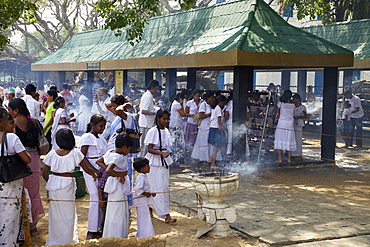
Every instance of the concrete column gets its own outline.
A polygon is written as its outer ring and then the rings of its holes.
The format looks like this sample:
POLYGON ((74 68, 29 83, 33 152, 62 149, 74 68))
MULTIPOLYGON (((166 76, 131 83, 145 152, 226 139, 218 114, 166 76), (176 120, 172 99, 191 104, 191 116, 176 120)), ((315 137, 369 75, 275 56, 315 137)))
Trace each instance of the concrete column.
POLYGON ((299 70, 298 73, 298 74, 297 93, 301 96, 302 102, 305 101, 306 101, 307 83, 307 71, 305 70, 299 70))
POLYGON ((324 69, 323 97, 322 123, 321 149, 321 159, 330 162, 334 162, 335 158, 336 134, 336 117, 337 111, 336 106, 337 102, 338 82, 338 67, 328 67, 324 69))
POLYGON ((87 96, 91 101, 92 99, 92 89, 93 85, 95 82, 95 77, 94 72, 96 71, 87 71, 87 82, 85 83, 86 93, 87 91, 87 96))
POLYGON ((290 88, 290 78, 291 76, 290 72, 292 71, 288 70, 283 70, 281 73, 281 89, 282 91, 289 90, 290 88))
POLYGON ((353 72, 352 70, 344 70, 343 73, 344 77, 343 75, 343 92, 347 90, 351 87, 352 84, 353 72))
POLYGON ((321 96, 323 92, 323 79, 324 81, 323 76, 323 71, 319 70, 320 71, 315 71, 315 75, 314 88, 314 92, 315 96, 321 96))
POLYGON ((159 70, 155 71, 155 78, 160 84, 161 86, 162 84, 162 71, 161 70, 157 71, 159 70))
POLYGON ((177 69, 176 69, 170 68, 172 69, 166 69, 166 86, 165 95, 172 101, 175 95, 176 95, 177 85, 177 69))
POLYGON ((37 85, 36 85, 38 90, 44 90, 44 75, 43 71, 39 71, 38 73, 37 71, 37 85))
POLYGON ((196 88, 196 75, 197 69, 192 68, 188 68, 187 71, 187 89, 195 90, 196 88))
POLYGON ((153 81, 153 76, 154 70, 152 69, 145 69, 145 86, 146 88, 148 84, 152 79, 153 81))
POLYGON ((123 90, 122 94, 124 95, 124 91, 128 86, 128 70, 123 70, 123 90))
POLYGON ((58 71, 58 83, 56 85, 58 90, 61 91, 62 91, 62 86, 64 82, 65 84, 66 78, 66 72, 64 71, 58 71))
POLYGON ((239 131, 245 129, 246 115, 247 111, 246 104, 247 99, 245 95, 253 90, 254 74, 254 67, 248 66, 234 66, 233 99, 233 124, 232 128, 233 132, 233 154, 237 161, 245 161, 246 143, 246 131, 239 131))

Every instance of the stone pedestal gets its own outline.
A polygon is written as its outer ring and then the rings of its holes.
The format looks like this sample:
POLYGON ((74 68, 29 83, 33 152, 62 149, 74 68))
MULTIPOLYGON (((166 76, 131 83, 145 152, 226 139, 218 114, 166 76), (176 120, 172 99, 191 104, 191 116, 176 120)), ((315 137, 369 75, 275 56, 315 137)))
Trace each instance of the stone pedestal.
POLYGON ((237 217, 234 208, 231 208, 229 204, 222 199, 226 196, 235 192, 238 187, 238 174, 235 173, 228 176, 220 176, 216 177, 208 176, 200 176, 196 174, 192 175, 193 182, 196 193, 204 198, 208 199, 200 205, 198 211, 198 216, 202 221, 204 218, 209 225, 206 229, 200 229, 197 234, 197 238, 208 232, 211 237, 218 238, 226 237, 232 235, 232 232, 228 224, 235 222, 237 217))

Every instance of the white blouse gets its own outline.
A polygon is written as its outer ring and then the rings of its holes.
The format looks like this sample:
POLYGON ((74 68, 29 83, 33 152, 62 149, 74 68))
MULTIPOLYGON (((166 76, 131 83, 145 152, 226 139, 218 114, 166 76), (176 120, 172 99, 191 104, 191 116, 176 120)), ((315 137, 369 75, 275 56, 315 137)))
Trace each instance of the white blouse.
MULTIPOLYGON (((195 114, 199 111, 200 107, 200 106, 203 101, 202 98, 198 105, 195 103, 194 99, 189 101, 188 101, 186 105, 187 106, 189 107, 189 114, 195 114)), ((195 124, 193 117, 188 117, 187 121, 192 124, 195 124)))
MULTIPOLYGON (((103 156, 104 162, 107 165, 113 164, 116 166, 112 169, 117 172, 124 172, 128 170, 128 166, 127 157, 122 154, 115 153, 113 149, 109 149, 103 156)), ((109 176, 106 183, 104 188, 104 192, 109 193, 113 193, 120 189, 124 194, 128 195, 131 193, 130 188, 130 181, 128 175, 126 175, 124 184, 119 183, 120 179, 119 177, 115 177, 109 176)))
POLYGON ((108 145, 105 139, 101 137, 98 138, 91 133, 86 133, 81 136, 78 148, 81 149, 82 146, 89 146, 86 155, 87 158, 96 157, 100 157, 104 155, 108 149, 108 145))
MULTIPOLYGON (((148 132, 144 141, 145 145, 153 144, 153 148, 159 150, 160 148, 160 144, 158 128, 156 127, 152 127, 148 132)), ((162 144, 162 151, 167 151, 167 147, 168 148, 172 146, 172 142, 171 138, 170 133, 167 128, 163 129, 160 129, 162 144)), ((145 157, 149 160, 149 165, 152 166, 162 166, 161 156, 160 155, 152 154, 148 152, 145 157)), ((168 157, 164 159, 167 165, 170 166, 173 162, 173 161, 170 155, 168 157)))
POLYGON ((220 106, 218 105, 214 108, 216 109, 212 109, 212 111, 210 119, 210 127, 213 128, 220 128, 218 121, 218 117, 221 117, 222 119, 223 113, 223 112, 220 106))
MULTIPOLYGON (((75 171, 75 167, 79 165, 82 160, 83 160, 84 156, 80 150, 73 148, 67 155, 63 156, 58 155, 55 150, 51 150, 46 156, 44 160, 45 165, 49 166, 51 171, 57 173, 72 173, 75 171)), ((75 177, 65 177, 54 175, 50 175, 48 181, 46 185, 46 189, 50 191, 54 191, 65 188, 75 181, 75 177)))
POLYGON ((183 125, 183 121, 181 116, 179 112, 177 111, 180 109, 182 109, 182 105, 176 100, 174 100, 171 107, 171 115, 169 125, 171 127, 179 126, 182 127, 183 125))
POLYGON ((149 185, 146 174, 142 173, 139 173, 136 179, 134 196, 133 197, 133 205, 137 207, 140 206, 147 206, 152 204, 152 197, 150 197, 142 196, 142 193, 146 192, 151 193, 150 185, 149 185))
MULTIPOLYGON (((211 106, 204 101, 204 102, 201 103, 199 110, 199 112, 203 112, 204 114, 208 114, 212 112, 212 110, 211 106)), ((207 118, 202 119, 202 121, 199 127, 199 130, 206 130, 210 128, 210 117, 205 117, 207 118)))

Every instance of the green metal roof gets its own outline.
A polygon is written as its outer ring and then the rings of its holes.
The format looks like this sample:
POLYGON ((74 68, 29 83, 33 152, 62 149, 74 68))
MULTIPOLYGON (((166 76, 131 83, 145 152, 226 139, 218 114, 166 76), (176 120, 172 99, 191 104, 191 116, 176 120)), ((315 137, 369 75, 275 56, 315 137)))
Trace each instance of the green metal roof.
MULTIPOLYGON (((63 47, 33 64, 33 70, 43 70, 47 67, 38 65, 65 64, 93 61, 122 60, 190 55, 232 51, 237 49, 243 53, 244 58, 252 67, 264 62, 257 62, 258 58, 245 58, 248 52, 258 53, 309 54, 347 54, 346 59, 353 54, 348 50, 290 25, 284 20, 262 0, 241 0, 159 17, 150 19, 149 23, 145 28, 141 41, 134 46, 130 45, 123 36, 117 37, 112 30, 96 30, 75 34, 63 47)), ((192 63, 183 58, 184 66, 192 67, 192 63)), ((197 66, 203 66, 202 61, 197 61, 197 66)), ((346 66, 350 66, 351 62, 345 62, 346 66)), ((237 61, 241 55, 235 55, 237 61)), ((333 66, 340 66, 333 61, 333 66)), ((316 59, 317 64, 322 59, 316 59)), ((152 68, 157 68, 154 62, 152 68)), ((52 66, 55 71, 59 68, 52 66)), ((60 70, 66 70, 65 66, 60 70)), ((234 60, 233 64, 238 65, 234 60)))
POLYGON ((324 26, 320 25, 316 26, 304 27, 303 30, 304 30, 332 42, 348 49, 354 52, 354 59, 370 59, 370 18, 365 20, 361 20, 345 22, 337 23, 330 25, 324 26))

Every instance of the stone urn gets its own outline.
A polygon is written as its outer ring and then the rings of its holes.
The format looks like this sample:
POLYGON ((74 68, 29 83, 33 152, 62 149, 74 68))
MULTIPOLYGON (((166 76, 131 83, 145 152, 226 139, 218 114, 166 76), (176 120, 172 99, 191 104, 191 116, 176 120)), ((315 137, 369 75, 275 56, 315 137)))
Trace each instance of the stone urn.
POLYGON ((226 237, 234 234, 233 233, 230 228, 229 224, 235 222, 237 217, 234 209, 228 203, 223 200, 223 198, 234 193, 237 189, 239 184, 237 173, 231 173, 230 175, 222 176, 212 176, 212 174, 192 174, 192 178, 195 191, 204 201, 199 203, 198 213, 198 217, 202 220, 206 219, 208 226, 207 228, 198 230, 196 237, 198 238, 208 232, 210 236, 217 238, 226 237))

